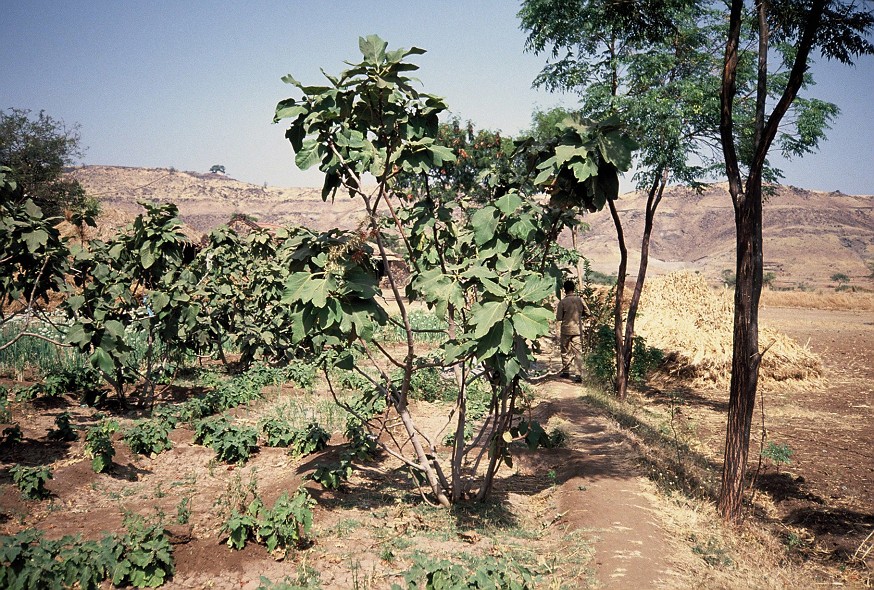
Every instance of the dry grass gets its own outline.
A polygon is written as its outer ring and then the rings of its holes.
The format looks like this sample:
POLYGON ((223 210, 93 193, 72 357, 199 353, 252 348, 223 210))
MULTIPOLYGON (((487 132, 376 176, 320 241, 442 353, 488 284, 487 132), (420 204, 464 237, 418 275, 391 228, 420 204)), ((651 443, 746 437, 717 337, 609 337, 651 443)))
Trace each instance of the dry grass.
MULTIPOLYGON (((730 380, 733 334, 733 293, 727 289, 717 290, 710 288, 702 275, 686 271, 682 271, 651 279, 647 283, 640 302, 640 315, 636 325, 637 332, 646 338, 649 345, 659 348, 667 353, 673 374, 692 381, 693 386, 722 386, 730 380)), ((760 325, 759 340, 761 348, 767 351, 763 358, 760 375, 763 386, 791 380, 795 385, 808 380, 812 386, 822 375, 821 359, 808 348, 774 329, 760 325)))
POLYGON ((818 290, 814 292, 794 291, 778 291, 766 289, 762 292, 761 305, 767 307, 781 307, 835 310, 849 310, 874 311, 874 292, 862 291, 836 291, 818 290))

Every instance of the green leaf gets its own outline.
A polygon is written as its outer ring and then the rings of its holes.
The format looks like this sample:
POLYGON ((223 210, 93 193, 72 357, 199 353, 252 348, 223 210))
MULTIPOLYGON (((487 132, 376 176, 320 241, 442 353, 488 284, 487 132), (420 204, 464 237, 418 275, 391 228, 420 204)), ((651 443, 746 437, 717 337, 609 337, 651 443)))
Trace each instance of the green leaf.
POLYGON ((385 51, 388 44, 376 35, 369 35, 368 37, 359 37, 359 48, 366 61, 372 64, 378 64, 385 60, 386 55, 385 51))
POLYGON ((471 223, 474 227, 474 236, 477 244, 481 245, 493 238, 499 222, 496 209, 490 206, 486 206, 476 211, 471 217, 471 223))
POLYGON ((555 288, 555 284, 553 279, 545 277, 538 277, 530 276, 525 281, 525 285, 518 293, 519 299, 526 302, 537 303, 552 295, 555 288))
POLYGON ((523 202, 522 198, 516 192, 509 192, 501 197, 495 202, 495 206, 505 215, 510 215, 516 211, 523 202))
POLYGON ((612 163, 620 171, 628 171, 631 165, 633 152, 638 146, 633 140, 616 131, 612 132, 600 137, 598 142, 603 158, 608 162, 612 163))
POLYGON ((489 301, 483 304, 479 309, 474 312, 470 323, 476 326, 474 334, 474 338, 483 338, 495 324, 504 318, 508 307, 506 302, 489 301))
POLYGON ((304 139, 301 148, 297 153, 295 157, 295 164, 302 170, 308 169, 320 161, 320 157, 318 151, 318 143, 313 139, 304 139))
POLYGON ((314 278, 309 281, 309 285, 304 301, 308 301, 318 308, 322 308, 326 306, 328 298, 331 292, 336 286, 336 280, 331 276, 324 278, 314 278))
POLYGON ((308 300, 305 296, 311 276, 309 272, 295 272, 286 281, 282 296, 280 302, 284 304, 295 303, 295 302, 308 300))
POLYGON ((40 247, 46 245, 49 237, 47 232, 42 229, 36 229, 22 235, 23 238, 30 253, 36 252, 40 247))
POLYGON ((107 375, 114 376, 115 364, 111 356, 101 348, 97 348, 91 355, 90 360, 92 366, 101 370, 107 375))
POLYGON ((282 119, 289 118, 296 119, 299 115, 308 113, 308 108, 305 106, 297 104, 295 99, 289 98, 278 103, 276 109, 274 118, 274 122, 277 122, 282 119))
POLYGON ((512 315, 512 321, 515 331, 521 336, 529 340, 535 340, 541 336, 550 333, 550 322, 553 317, 552 311, 539 306, 527 306, 512 315))
POLYGON ((456 162, 456 157, 450 148, 438 145, 433 145, 428 148, 433 155, 434 159, 434 164, 437 166, 442 166, 446 162, 456 162))
POLYGON ((148 269, 152 267, 155 262, 155 255, 153 249, 153 245, 151 241, 147 240, 142 243, 139 251, 141 264, 144 269, 148 269))

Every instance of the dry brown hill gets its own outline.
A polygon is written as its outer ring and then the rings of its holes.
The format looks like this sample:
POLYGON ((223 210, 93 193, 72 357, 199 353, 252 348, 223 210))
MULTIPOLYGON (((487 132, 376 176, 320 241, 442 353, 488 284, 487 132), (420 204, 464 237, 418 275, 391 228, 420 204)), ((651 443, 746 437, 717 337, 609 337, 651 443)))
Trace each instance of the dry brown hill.
MULTIPOLYGON (((339 193, 335 204, 322 202, 318 188, 280 188, 247 184, 220 174, 203 174, 170 170, 87 165, 69 172, 82 183, 88 193, 101 199, 105 211, 136 213, 142 211, 136 201, 176 202, 185 223, 202 233, 229 220, 236 213, 244 213, 266 223, 298 224, 320 230, 336 227, 353 228, 363 221, 358 203, 339 193)), ((874 197, 810 191, 793 187, 780 187, 765 205, 764 252, 765 270, 776 274, 775 285, 795 288, 833 286, 832 275, 840 272, 850 277, 850 285, 874 289, 868 264, 874 260, 874 197)), ((659 207, 651 247, 650 272, 658 274, 682 268, 700 271, 715 282, 723 270, 734 268, 734 220, 731 201, 725 185, 715 184, 700 195, 680 187, 670 188, 659 207)), ((614 275, 619 262, 613 223, 607 210, 584 217, 591 230, 582 236, 580 247, 597 270, 614 275)), ((643 225, 644 194, 627 193, 617 201, 632 259, 628 272, 636 276, 639 244, 643 225)))
POLYGON ((202 233, 229 221, 234 214, 241 213, 251 216, 260 222, 280 224, 297 224, 321 230, 335 227, 352 228, 362 221, 363 216, 356 214, 357 204, 340 194, 333 205, 322 201, 319 188, 281 188, 255 185, 241 182, 221 174, 204 174, 166 169, 107 166, 85 166, 70 171, 69 175, 79 180, 89 195, 99 198, 105 209, 113 209, 134 213, 143 211, 137 201, 172 202, 178 206, 183 222, 202 233))
MULTIPOLYGON (((874 262, 874 197, 818 192, 782 185, 766 202, 764 210, 764 270, 775 274, 774 286, 791 288, 835 286, 830 277, 837 272, 850 276, 850 286, 874 288, 869 263, 874 262)), ((650 270, 656 274, 679 269, 699 270, 714 282, 726 268, 734 271, 735 228, 731 199, 725 184, 714 184, 700 195, 689 189, 674 186, 665 195, 656 215, 651 244, 650 270)), ((616 274, 619 255, 613 223, 608 210, 585 216, 591 230, 583 235, 580 246, 598 271, 616 274)), ((628 192, 616 202, 626 235, 630 258, 629 273, 636 276, 645 202, 645 194, 628 192)))

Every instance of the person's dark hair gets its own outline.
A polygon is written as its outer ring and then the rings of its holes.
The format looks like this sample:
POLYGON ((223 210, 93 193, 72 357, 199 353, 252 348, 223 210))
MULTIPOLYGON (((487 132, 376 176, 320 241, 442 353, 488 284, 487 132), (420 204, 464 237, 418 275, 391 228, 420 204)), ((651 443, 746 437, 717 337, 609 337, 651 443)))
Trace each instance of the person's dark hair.
POLYGON ((572 293, 575 289, 575 282, 569 279, 565 281, 563 286, 564 288, 565 293, 572 293))

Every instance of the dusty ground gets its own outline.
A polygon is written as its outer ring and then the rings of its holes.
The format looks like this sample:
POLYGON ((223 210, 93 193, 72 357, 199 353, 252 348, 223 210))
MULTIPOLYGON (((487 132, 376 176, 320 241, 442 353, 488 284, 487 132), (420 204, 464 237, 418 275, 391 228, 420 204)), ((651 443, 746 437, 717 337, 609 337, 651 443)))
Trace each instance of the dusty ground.
MULTIPOLYGON (((116 442, 115 466, 109 474, 95 475, 82 451, 82 438, 72 443, 48 442, 45 436, 58 412, 70 411, 80 427, 94 423, 94 411, 63 399, 14 405, 14 418, 24 430, 24 444, 0 451, 0 531, 8 533, 35 526, 53 538, 70 533, 97 539, 103 531, 120 531, 124 509, 152 516, 161 510, 173 534, 176 573, 168 588, 258 588, 259 578, 303 580, 317 571, 321 588, 388 588, 410 566, 417 550, 444 557, 501 557, 540 573, 541 587, 594 588, 804 588, 804 580, 861 586, 871 579, 862 565, 845 570, 845 561, 874 525, 874 461, 870 447, 874 426, 871 395, 874 379, 874 313, 765 309, 762 318, 822 354, 828 378, 822 389, 766 391, 766 422, 770 440, 789 444, 794 452, 789 466, 766 466, 758 480, 760 515, 738 533, 720 527, 710 505, 666 490, 644 476, 653 468, 637 430, 624 430, 584 398, 585 388, 559 380, 539 384, 533 414, 548 426, 561 428, 569 435, 566 447, 532 453, 519 447, 514 468, 502 471, 490 505, 444 511, 423 504, 411 490, 407 475, 388 459, 359 466, 346 488, 329 493, 311 482, 305 484, 318 502, 311 545, 277 562, 262 547, 251 543, 241 552, 226 547, 219 531, 226 504, 255 480, 261 497, 270 505, 283 490, 294 491, 318 462, 332 457, 343 440, 336 434, 326 455, 293 460, 280 449, 263 448, 244 468, 215 463, 211 449, 194 444, 191 429, 179 428, 173 434, 174 448, 151 458, 131 455, 124 443, 116 442), (11 482, 7 469, 15 463, 52 465, 55 477, 47 484, 54 497, 40 502, 23 502, 11 482), (174 523, 182 499, 190 497, 191 517, 186 525, 174 523), (767 540, 761 530, 776 531, 777 541, 767 540)), ((691 450, 712 463, 720 462, 725 393, 685 391, 681 403, 682 415, 663 430, 701 439, 691 450)), ((259 403, 234 411, 238 419, 253 423, 276 403, 302 395, 286 387, 259 403)), ((652 390, 637 399, 640 414, 669 408, 667 394, 652 390)), ((438 408, 423 404, 414 409, 422 415, 438 408)))

